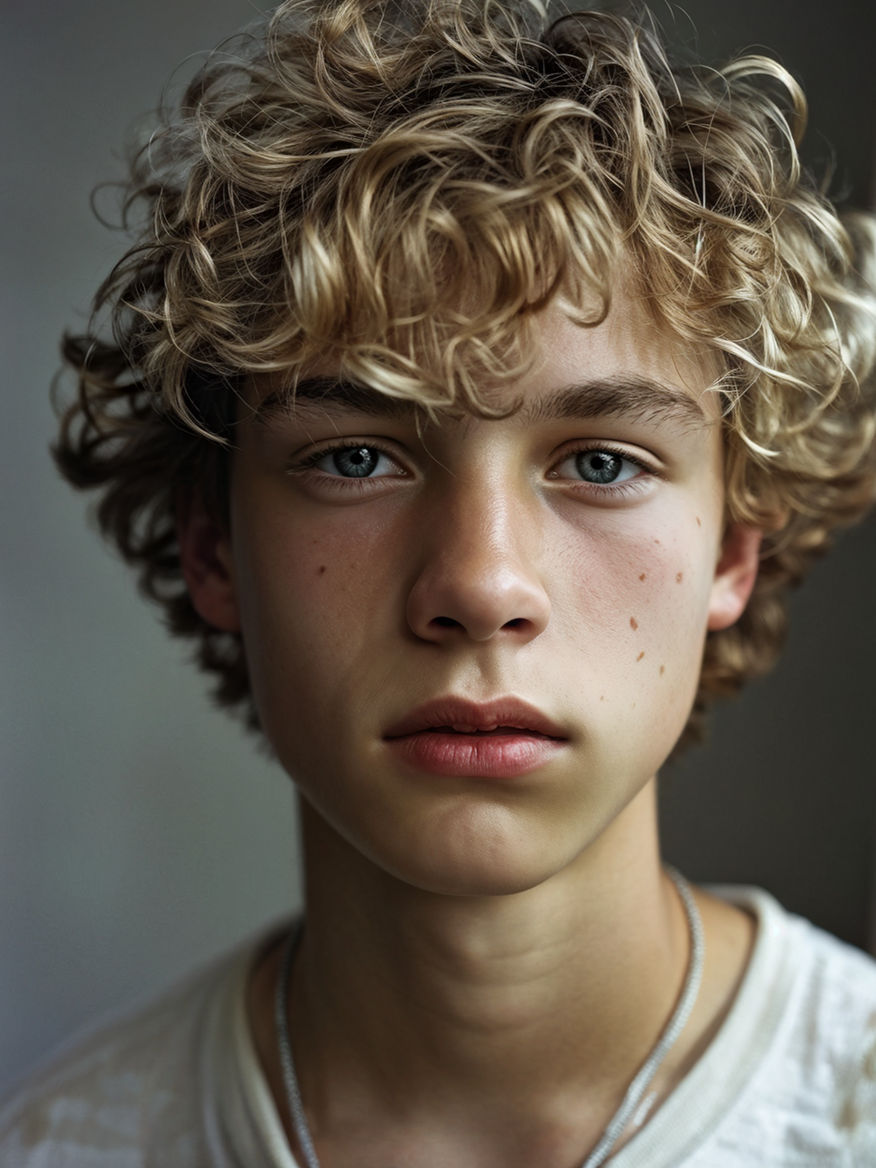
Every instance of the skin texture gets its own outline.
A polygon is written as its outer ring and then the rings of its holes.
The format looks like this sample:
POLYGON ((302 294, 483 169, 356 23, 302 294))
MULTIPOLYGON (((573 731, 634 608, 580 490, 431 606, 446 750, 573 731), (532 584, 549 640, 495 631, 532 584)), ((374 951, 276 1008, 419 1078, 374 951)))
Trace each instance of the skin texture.
MULTIPOLYGON (((412 412, 306 400, 242 416, 233 463, 230 533, 195 509, 180 533, 187 580, 200 614, 219 627, 242 631, 263 728, 302 796, 309 921, 292 988, 295 1049, 310 1117, 324 1165, 580 1163, 671 1011, 687 963, 687 937, 679 905, 660 868, 654 795, 656 775, 688 718, 706 634, 738 619, 755 580, 758 533, 725 524, 719 409, 709 362, 676 346, 631 298, 619 294, 601 326, 579 328, 555 304, 542 315, 538 361, 516 387, 522 407, 507 418, 446 417, 425 425, 412 412), (510 778, 438 774, 414 764, 386 736, 412 709, 448 694, 481 703, 513 695, 541 711, 560 731, 539 766, 510 778), (356 449, 374 472, 346 478, 356 449), (615 482, 586 481, 607 464, 615 482)), ((701 898, 713 952, 697 1010, 664 1072, 664 1091, 701 1047, 732 998, 751 941, 742 915, 701 898)), ((284 1113, 268 1016, 275 957, 268 954, 255 972, 250 1007, 257 1046, 284 1113)))

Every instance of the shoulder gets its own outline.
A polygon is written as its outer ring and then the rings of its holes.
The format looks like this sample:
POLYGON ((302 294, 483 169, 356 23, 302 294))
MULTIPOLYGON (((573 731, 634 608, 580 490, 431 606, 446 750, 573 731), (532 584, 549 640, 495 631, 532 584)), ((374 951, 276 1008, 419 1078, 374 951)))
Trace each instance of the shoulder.
POLYGON ((816 1165, 876 1163, 876 963, 867 955, 784 910, 765 892, 749 890, 727 890, 726 897, 757 915, 758 937, 745 981, 728 1021, 726 1057, 735 1053, 751 1070, 716 1137, 746 1148, 747 1164, 816 1165))
POLYGON ((753 888, 723 888, 710 891, 753 915, 757 924, 754 946, 734 999, 721 1026, 704 1053, 648 1123, 617 1155, 617 1168, 801 1168, 843 1168, 876 1163, 876 961, 782 909, 770 895, 753 888))
POLYGON ((784 1051, 784 1063, 795 1069, 794 1078, 800 1089, 795 1105, 799 1112, 824 1116, 825 1124, 833 1124, 839 1141, 853 1154, 852 1163, 876 1163, 876 962, 861 951, 843 943, 799 918, 790 918, 790 928, 798 937, 792 951, 799 955, 802 967, 792 1005, 784 1051))
POLYGON ((152 1002, 117 1017, 68 1043, 47 1065, 30 1076, 0 1108, 0 1162, 9 1168, 34 1168, 63 1163, 66 1168, 139 1168, 148 1164, 202 1164, 200 1122, 205 1085, 210 1073, 207 1051, 241 991, 254 947, 249 943, 231 952, 152 1002))
POLYGON ((876 1040, 876 961, 865 953, 841 941, 798 916, 785 912, 769 895, 756 889, 737 894, 757 913, 759 924, 758 960, 750 972, 765 992, 775 986, 776 1005, 782 1008, 784 1038, 803 1056, 804 1050, 825 1055, 837 1071, 843 1066, 867 1068, 876 1040))

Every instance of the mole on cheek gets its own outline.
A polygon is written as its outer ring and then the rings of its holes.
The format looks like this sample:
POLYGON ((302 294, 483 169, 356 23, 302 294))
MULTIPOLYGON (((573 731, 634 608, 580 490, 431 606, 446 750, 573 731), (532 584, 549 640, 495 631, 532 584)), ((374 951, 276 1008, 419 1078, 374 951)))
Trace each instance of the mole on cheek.
POLYGON ((318 569, 317 574, 321 576, 322 575, 326 572, 326 565, 321 565, 318 569))
POLYGON ((644 582, 646 578, 646 573, 642 572, 638 577, 640 581, 644 582))
POLYGON ((683 579, 683 572, 680 571, 676 573, 676 583, 681 583, 683 579))
POLYGON ((635 618, 636 617, 630 616, 630 626, 634 631, 638 629, 638 623, 635 618))

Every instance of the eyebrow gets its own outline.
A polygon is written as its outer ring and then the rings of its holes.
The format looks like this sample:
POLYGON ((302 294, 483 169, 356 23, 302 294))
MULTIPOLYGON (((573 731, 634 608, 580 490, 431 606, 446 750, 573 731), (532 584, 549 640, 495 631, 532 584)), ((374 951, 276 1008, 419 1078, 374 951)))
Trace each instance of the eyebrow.
MULTIPOLYGON (((524 404, 518 412, 525 424, 576 419, 634 417, 645 423, 664 423, 690 427, 704 426, 708 419, 700 403, 686 391, 653 379, 636 375, 615 375, 562 387, 531 403, 524 404)), ((351 411, 382 418, 409 418, 423 411, 423 407, 413 400, 393 396, 365 384, 328 377, 313 377, 271 392, 254 407, 254 418, 265 424, 278 415, 290 414, 299 404, 306 409, 312 405, 327 413, 351 411)))
POLYGON ((567 386, 524 407, 522 412, 528 422, 537 422, 583 418, 595 418, 634 417, 646 423, 672 423, 690 427, 701 426, 707 423, 707 417, 698 400, 682 389, 649 378, 630 375, 620 375, 567 386))
POLYGON ((413 400, 395 397, 364 384, 330 377, 315 377, 302 380, 290 386, 281 388, 271 392, 254 407, 253 416, 265 424, 278 415, 289 414, 301 403, 306 408, 311 405, 317 406, 323 411, 338 412, 351 410, 371 416, 384 417, 409 417, 422 408, 413 400))

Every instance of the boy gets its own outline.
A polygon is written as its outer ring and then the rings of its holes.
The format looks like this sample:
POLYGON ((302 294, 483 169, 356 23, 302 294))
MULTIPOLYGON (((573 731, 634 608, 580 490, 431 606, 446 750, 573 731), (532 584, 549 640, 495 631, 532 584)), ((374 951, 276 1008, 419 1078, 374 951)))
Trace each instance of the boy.
POLYGON ((63 419, 57 460, 75 485, 102 487, 100 518, 178 632, 195 638, 223 705, 242 707, 300 789, 307 892, 305 918, 80 1047, 8 1103, 0 1121, 2 1163, 404 1166, 851 1164, 876 1161, 876 973, 871 963, 750 891, 726 900, 692 888, 660 864, 655 812, 656 772, 712 699, 770 665, 780 640, 785 593, 837 526, 860 515, 873 497, 874 292, 859 273, 874 251, 873 223, 861 217, 846 228, 798 176, 794 139, 804 109, 798 89, 774 63, 755 59, 716 73, 670 69, 651 34, 624 19, 590 13, 552 23, 532 4, 342 2, 282 5, 246 60, 212 62, 187 92, 178 120, 143 153, 133 180, 150 213, 140 238, 98 294, 115 331, 66 341, 81 391, 63 419))

